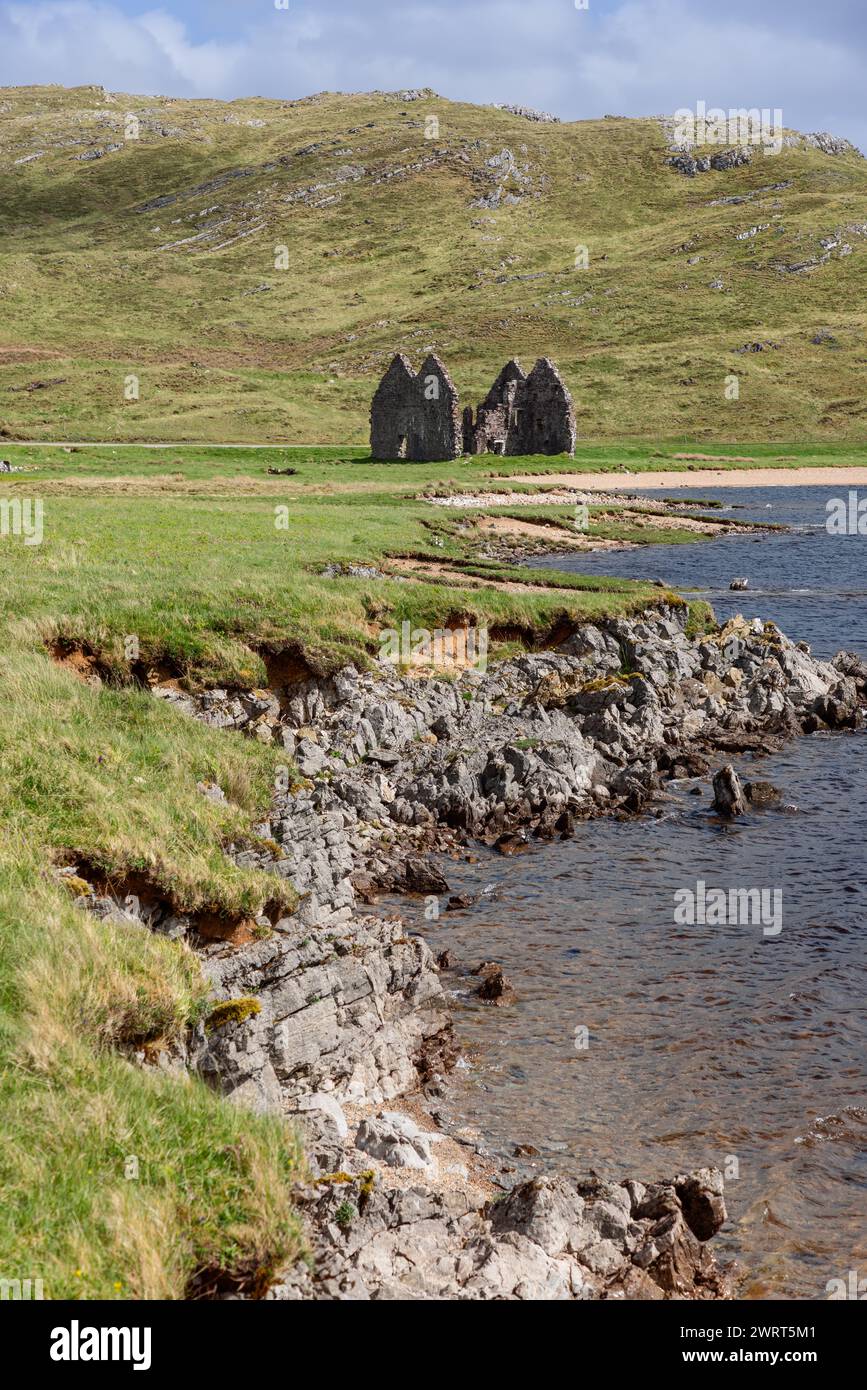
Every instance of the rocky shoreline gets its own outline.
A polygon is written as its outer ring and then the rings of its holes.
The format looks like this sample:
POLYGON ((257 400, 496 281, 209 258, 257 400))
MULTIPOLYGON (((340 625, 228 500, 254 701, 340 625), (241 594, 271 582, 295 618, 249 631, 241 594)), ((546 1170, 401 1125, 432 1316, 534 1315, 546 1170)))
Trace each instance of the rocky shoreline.
MULTIPOLYGON (((269 1298, 720 1298, 732 1295, 729 1276, 718 1268, 707 1243, 726 1219, 722 1177, 710 1169, 653 1183, 533 1177, 504 1193, 494 1166, 447 1134, 438 1104, 457 1050, 439 964, 422 938, 407 935, 402 920, 367 911, 383 893, 412 892, 445 909, 449 886, 431 851, 470 852, 479 841, 510 854, 535 839, 571 836, 589 816, 652 813, 669 777, 711 775, 733 753, 772 751, 802 732, 860 727, 867 690, 867 665, 849 653, 824 663, 770 625, 735 619, 720 630, 693 634, 687 606, 664 603, 640 616, 578 626, 555 651, 529 652, 481 672, 470 669, 437 675, 387 666, 298 681, 272 690, 188 692, 158 685, 153 692, 189 716, 284 747, 304 778, 301 787, 279 792, 253 843, 230 847, 237 862, 288 878, 302 897, 296 913, 278 920, 266 916, 210 940, 168 903, 135 908, 148 928, 186 939, 198 951, 218 1004, 212 1019, 190 1038, 182 1061, 239 1103, 291 1116, 304 1132, 310 1179, 299 1191, 314 1260, 273 1280, 269 1298)), ((81 905, 129 921, 129 910, 95 889, 81 905)))

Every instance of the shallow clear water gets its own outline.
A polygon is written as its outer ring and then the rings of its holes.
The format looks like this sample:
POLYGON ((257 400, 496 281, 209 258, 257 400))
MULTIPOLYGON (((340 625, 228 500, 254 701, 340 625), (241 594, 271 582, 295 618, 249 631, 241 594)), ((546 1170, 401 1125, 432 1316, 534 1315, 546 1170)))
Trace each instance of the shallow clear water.
MULTIPOLYGON (((512 860, 481 851, 477 864, 445 861, 451 889, 481 893, 480 905, 424 923, 420 906, 408 910, 435 950, 451 949, 456 962, 443 981, 456 993, 456 1028, 471 1065, 459 1070, 446 1106, 454 1122, 474 1127, 502 1165, 651 1178, 710 1163, 728 1169, 729 1226, 715 1244, 722 1255, 737 1258, 744 1297, 825 1298, 828 1279, 867 1274, 867 895, 864 882, 864 830, 867 807, 867 735, 859 734, 808 737, 742 770, 778 785, 788 809, 766 811, 727 828, 710 815, 707 784, 682 783, 657 817, 581 825, 572 841, 535 848, 512 860), (768 889, 782 894, 780 934, 765 935, 761 924, 677 925, 674 894, 701 881, 711 887, 768 889), (500 961, 518 992, 517 1004, 501 1009, 475 1001, 470 971, 485 959, 500 961), (537 1158, 513 1158, 518 1144, 534 1144, 537 1158)), ((713 542, 560 560, 559 567, 662 578, 677 587, 701 585, 722 618, 736 611, 769 618, 825 656, 844 646, 867 655, 867 538, 831 538, 824 529, 825 489, 713 492, 737 504, 735 515, 778 519, 808 529, 785 537, 723 538, 713 542), (733 575, 750 575, 753 593, 728 594, 733 575)))

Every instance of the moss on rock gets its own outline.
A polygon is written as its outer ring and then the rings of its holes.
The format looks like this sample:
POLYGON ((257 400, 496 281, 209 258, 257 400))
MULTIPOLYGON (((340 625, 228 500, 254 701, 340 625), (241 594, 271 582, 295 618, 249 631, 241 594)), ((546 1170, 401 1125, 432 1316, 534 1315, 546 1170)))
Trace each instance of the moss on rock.
POLYGON ((260 1013, 262 1008, 261 1002, 255 998, 241 998, 224 1002, 215 1007, 206 1020, 206 1031, 210 1032, 230 1024, 239 1024, 260 1013))

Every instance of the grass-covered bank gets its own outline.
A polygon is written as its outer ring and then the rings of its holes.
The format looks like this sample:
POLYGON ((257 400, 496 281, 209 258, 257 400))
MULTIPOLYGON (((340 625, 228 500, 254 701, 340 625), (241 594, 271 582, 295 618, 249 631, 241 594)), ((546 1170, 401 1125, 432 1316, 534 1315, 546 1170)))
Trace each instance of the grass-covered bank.
MULTIPOLYGON (((456 616, 480 625, 543 633, 562 617, 628 610, 651 596, 648 586, 620 580, 586 580, 550 571, 532 593, 409 582, 400 576, 372 579, 322 578, 326 566, 371 565, 387 573, 393 555, 461 563, 473 558, 480 542, 474 531, 478 515, 432 507, 419 496, 424 489, 473 487, 485 471, 475 459, 442 465, 378 465, 328 450, 321 454, 239 451, 228 458, 195 448, 152 461, 135 450, 65 452, 61 450, 7 451, 14 466, 34 468, 1 478, 0 497, 39 499, 43 510, 43 542, 29 547, 10 536, 0 550, 0 568, 10 623, 36 641, 82 645, 121 680, 134 667, 163 667, 194 682, 260 685, 267 683, 266 653, 300 649, 314 670, 325 671, 372 654, 380 625, 408 620, 423 628, 456 616), (296 472, 278 477, 267 470, 288 466, 296 472), (129 637, 136 638, 136 658, 126 655, 129 637)), ((589 537, 618 534, 608 517, 591 520, 589 537)), ((623 519, 622 537, 632 534, 632 518, 623 519)), ((514 485, 502 484, 504 503, 514 485)))
POLYGON ((73 906, 75 885, 64 886, 53 870, 69 848, 111 872, 139 868, 180 905, 207 905, 229 913, 258 911, 278 881, 238 871, 219 848, 225 837, 247 831, 251 812, 269 800, 270 772, 265 751, 174 718, 149 696, 130 690, 95 689, 6 632, 0 657, 0 767, 0 815, 5 828, 0 853, 0 1047, 2 1051, 0 1248, 4 1277, 42 1279, 46 1298, 182 1297, 195 1274, 218 1270, 253 1281, 299 1247, 299 1233, 290 1205, 291 1178, 298 1161, 293 1135, 280 1122, 245 1117, 198 1083, 130 1062, 132 1052, 145 1048, 152 1061, 208 1009, 205 986, 192 951, 144 932, 103 923, 73 906), (214 804, 196 791, 197 779, 217 779, 227 792, 229 805, 214 804))

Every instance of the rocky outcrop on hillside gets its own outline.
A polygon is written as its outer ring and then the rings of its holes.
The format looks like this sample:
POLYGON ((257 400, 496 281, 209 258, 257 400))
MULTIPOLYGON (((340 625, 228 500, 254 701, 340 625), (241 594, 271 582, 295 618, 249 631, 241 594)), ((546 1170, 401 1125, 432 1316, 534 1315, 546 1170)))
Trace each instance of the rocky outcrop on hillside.
POLYGON ((828 132, 814 132, 801 135, 797 135, 791 138, 792 143, 805 145, 819 150, 823 153, 833 156, 849 154, 861 155, 861 150, 847 139, 835 136, 828 132))
POLYGON ((494 103, 494 109, 501 110, 513 115, 518 116, 533 122, 552 124, 560 124, 562 119, 550 113, 526 106, 498 103, 494 103))
POLYGON ((751 163, 753 155, 751 147, 741 146, 721 150, 713 154, 696 155, 691 150, 682 150, 668 158, 668 163, 679 172, 690 177, 713 170, 724 171, 751 163))

